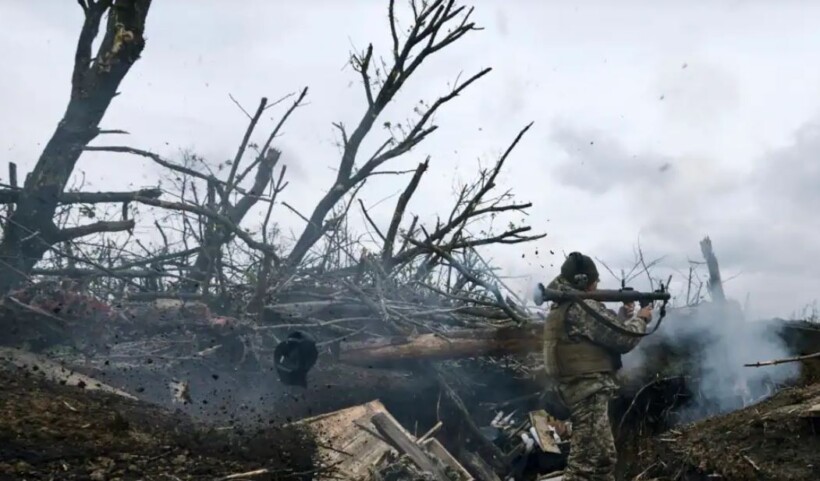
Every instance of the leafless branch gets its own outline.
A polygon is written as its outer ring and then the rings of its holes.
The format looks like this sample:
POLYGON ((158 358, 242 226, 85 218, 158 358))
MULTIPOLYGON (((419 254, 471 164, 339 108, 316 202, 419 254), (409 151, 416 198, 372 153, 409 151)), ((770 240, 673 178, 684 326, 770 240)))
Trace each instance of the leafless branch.
MULTIPOLYGON (((336 179, 331 189, 317 204, 304 230, 299 236, 287 260, 287 264, 292 267, 300 263, 313 244, 321 238, 321 227, 326 216, 344 195, 367 178, 381 164, 410 150, 437 128, 427 124, 438 108, 455 97, 476 80, 491 71, 487 68, 457 86, 448 94, 441 97, 425 111, 403 139, 395 143, 390 139, 362 166, 354 174, 354 169, 360 146, 381 113, 412 74, 428 56, 459 38, 474 28, 474 24, 463 21, 450 29, 442 41, 435 43, 436 34, 445 28, 453 18, 460 14, 462 8, 453 8, 453 2, 449 2, 439 10, 440 1, 423 7, 417 16, 408 36, 400 48, 396 34, 392 2, 389 9, 394 53, 393 63, 374 96, 366 85, 368 107, 355 130, 348 136, 343 129, 344 148, 336 179)), ((354 59, 354 66, 359 70, 369 86, 370 80, 367 67, 371 65, 372 49, 368 48, 364 55, 354 59)))
MULTIPOLYGON (((112 203, 127 202, 132 200, 136 197, 146 197, 159 198, 162 194, 161 189, 155 188, 149 188, 136 191, 124 192, 65 192, 59 196, 59 202, 63 204, 79 204, 112 203)), ((15 190, 0 190, 0 204, 16 203, 22 190, 17 189, 15 190)))
POLYGON ((119 232, 128 230, 134 228, 135 224, 134 219, 125 221, 102 221, 76 227, 62 229, 57 235, 57 239, 61 242, 71 240, 92 234, 104 232, 119 232))
POLYGON ((382 254, 382 260, 385 261, 392 258, 396 235, 408 203, 413 194, 417 188, 423 175, 426 171, 429 165, 429 156, 425 161, 418 166, 410 182, 399 198, 391 220, 391 222, 384 240, 384 244, 382 254))
POLYGON ((482 287, 495 297, 498 307, 502 309, 512 320, 519 324, 523 324, 529 321, 524 318, 509 305, 506 300, 501 294, 498 287, 484 281, 476 276, 457 261, 447 252, 432 244, 429 240, 423 243, 411 239, 409 242, 424 250, 434 253, 445 260, 454 267, 465 277, 473 283, 482 287))
POLYGON ((83 149, 87 151, 127 153, 148 158, 160 165, 173 171, 206 181, 214 181, 225 186, 225 182, 220 181, 210 174, 206 175, 198 171, 166 160, 157 154, 145 150, 123 146, 87 146, 83 149))
POLYGON ((228 190, 230 190, 243 181, 245 177, 249 174, 251 170, 255 168, 262 160, 267 153, 273 140, 278 134, 286 121, 296 108, 301 105, 308 92, 308 87, 305 87, 300 93, 298 97, 288 109, 276 125, 270 134, 254 162, 249 165, 237 178, 228 190))
POLYGON ((385 242, 385 237, 380 230, 376 224, 370 216, 362 200, 358 199, 359 204, 363 214, 371 227, 375 230, 376 234, 385 242))
POLYGON ((250 138, 264 110, 267 103, 267 98, 263 97, 260 101, 259 105, 247 128, 233 160, 229 176, 226 183, 229 187, 232 185, 239 165, 246 149, 250 138))

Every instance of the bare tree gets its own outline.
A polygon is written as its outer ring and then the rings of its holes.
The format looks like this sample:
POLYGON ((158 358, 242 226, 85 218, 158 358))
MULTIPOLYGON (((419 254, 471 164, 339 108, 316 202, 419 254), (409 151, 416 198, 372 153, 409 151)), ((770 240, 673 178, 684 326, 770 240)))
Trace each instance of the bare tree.
POLYGON ((16 208, 6 221, 3 238, 0 244, 0 293, 4 294, 27 279, 33 267, 53 245, 98 232, 124 231, 134 227, 133 221, 98 222, 59 230, 52 220, 66 185, 85 146, 98 135, 112 132, 99 129, 99 125, 122 80, 139 57, 145 45, 143 31, 151 0, 79 0, 85 15, 76 50, 69 103, 63 117, 44 149, 34 169, 19 192, 15 193, 16 208), (96 55, 92 59, 92 43, 98 32, 103 17, 107 12, 108 16, 106 32, 96 55))
POLYGON ((413 21, 406 38, 400 39, 394 9, 395 0, 390 0, 389 19, 392 36, 391 62, 380 69, 374 61, 373 46, 369 45, 363 54, 354 55, 351 60, 354 67, 361 75, 367 104, 363 115, 355 129, 349 135, 343 124, 336 124, 342 138, 343 151, 336 178, 330 189, 317 204, 307 220, 306 225, 286 259, 285 264, 292 269, 299 264, 311 248, 339 219, 326 220, 327 216, 338 202, 348 193, 366 180, 380 165, 409 151, 437 129, 432 120, 434 113, 443 105, 457 96, 474 82, 488 73, 492 69, 487 68, 459 83, 447 94, 442 96, 421 112, 420 116, 398 135, 387 139, 363 164, 357 165, 361 145, 385 108, 426 59, 476 29, 475 24, 470 21, 472 10, 456 6, 454 0, 426 2, 411 1, 413 21))
MULTIPOLYGON (((181 287, 181 291, 191 293, 208 284, 221 257, 223 246, 238 234, 248 240, 252 240, 242 230, 241 225, 244 218, 253 206, 263 199, 264 193, 272 183, 274 171, 282 153, 271 146, 273 141, 292 112, 304 101, 308 91, 305 87, 274 127, 261 147, 251 144, 250 140, 264 111, 275 104, 269 106, 267 98, 262 98, 242 138, 234 158, 226 163, 230 168, 225 179, 221 179, 212 173, 205 174, 184 165, 176 164, 144 150, 118 146, 89 146, 85 150, 114 152, 135 154, 150 158, 178 175, 184 176, 194 195, 192 201, 184 197, 185 186, 180 187, 182 193, 179 204, 139 197, 137 201, 164 208, 186 212, 193 212, 198 215, 201 232, 197 240, 200 245, 195 261, 181 287), (239 169, 247 150, 252 147, 258 151, 252 162, 243 169, 239 169), (205 198, 197 198, 196 183, 206 185, 207 193, 205 198), (242 189, 242 182, 255 172, 250 189, 242 189)), ((277 180, 273 185, 272 196, 263 200, 272 206, 277 196, 288 184, 283 180, 286 170, 284 165, 277 180)), ((279 261, 271 246, 264 238, 262 242, 251 241, 252 245, 266 253, 273 261, 279 261)))
MULTIPOLYGON (((492 168, 480 170, 476 181, 461 188, 450 214, 428 227, 414 214, 406 227, 404 221, 413 196, 430 164, 429 157, 414 170, 403 172, 388 171, 378 168, 412 149, 438 128, 433 123, 434 112, 491 69, 480 71, 428 105, 416 108, 418 117, 404 125, 384 123, 391 134, 373 154, 359 162, 359 149, 382 112, 424 60, 476 28, 469 20, 472 10, 457 6, 455 1, 411 2, 412 23, 404 39, 400 39, 392 1, 388 10, 393 42, 391 62, 374 59, 372 46, 350 60, 363 82, 366 104, 364 115, 350 135, 343 124, 334 124, 341 134, 342 154, 333 187, 319 199, 311 215, 303 215, 277 197, 285 186, 285 166, 274 176, 281 154, 272 144, 285 121, 307 95, 304 88, 260 145, 251 141, 264 111, 272 106, 263 97, 255 112, 244 112, 250 120, 234 157, 216 167, 195 155, 183 155, 182 162, 169 160, 147 150, 115 145, 82 146, 86 150, 144 156, 164 168, 172 187, 128 193, 62 193, 59 202, 121 201, 124 206, 133 202, 156 208, 154 225, 162 243, 136 238, 96 239, 84 246, 65 244, 75 252, 60 252, 49 266, 35 271, 43 275, 65 275, 92 280, 100 291, 116 289, 121 297, 127 289, 130 299, 175 296, 185 298, 239 295, 233 308, 257 310, 293 283, 310 282, 352 284, 373 287, 386 296, 398 286, 422 285, 432 293, 446 283, 445 294, 459 301, 499 307, 520 321, 515 305, 502 296, 497 275, 483 262, 477 261, 475 247, 493 244, 511 244, 540 239, 543 235, 528 235, 529 227, 509 224, 498 234, 477 225, 504 213, 525 213, 531 204, 514 202, 511 191, 497 193, 496 180, 508 157, 531 125, 524 127, 492 168), (358 199, 358 192, 370 177, 386 173, 414 173, 398 200, 388 224, 380 228, 370 216, 363 202, 358 203, 369 225, 381 242, 376 256, 368 255, 361 235, 351 230, 347 215, 358 199), (306 222, 289 250, 282 247, 282 239, 268 236, 274 203, 295 211, 306 222), (242 226, 247 213, 258 203, 267 203, 264 223, 260 226, 242 226), (64 253, 77 259, 65 266, 64 253)), ((12 191, 6 195, 9 201, 18 199, 20 194, 12 191)))

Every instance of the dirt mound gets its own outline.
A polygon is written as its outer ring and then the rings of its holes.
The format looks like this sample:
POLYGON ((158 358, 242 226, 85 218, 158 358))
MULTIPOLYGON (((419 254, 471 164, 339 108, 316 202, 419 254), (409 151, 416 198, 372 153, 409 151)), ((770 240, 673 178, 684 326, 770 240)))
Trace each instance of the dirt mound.
POLYGON ((298 429, 273 426, 253 432, 239 432, 231 427, 207 429, 194 424, 186 416, 166 412, 159 408, 116 395, 48 382, 27 370, 0 370, 0 476, 2 480, 22 479, 99 480, 165 479, 173 480, 220 479, 230 474, 266 469, 269 474, 254 476, 254 480, 277 479, 295 479, 308 476, 313 470, 314 443, 298 429))
POLYGON ((805 387, 785 389, 764 402, 726 415, 708 419, 672 430, 652 440, 644 452, 640 464, 644 468, 638 479, 677 480, 704 480, 708 479, 747 480, 816 481, 820 477, 820 414, 816 411, 820 401, 820 383, 805 387))

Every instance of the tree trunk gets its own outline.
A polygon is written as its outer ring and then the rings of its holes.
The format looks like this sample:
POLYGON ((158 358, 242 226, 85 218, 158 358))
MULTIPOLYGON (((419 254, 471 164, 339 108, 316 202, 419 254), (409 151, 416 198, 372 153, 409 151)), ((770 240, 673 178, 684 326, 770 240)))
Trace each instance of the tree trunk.
MULTIPOLYGON (((209 227, 206 232, 202 245, 192 268, 188 274, 188 278, 182 287, 182 292, 195 292, 202 287, 207 285, 214 273, 214 267, 217 259, 221 254, 223 246, 233 238, 233 234, 226 226, 218 224, 212 220, 208 220, 209 227)), ((232 224, 239 226, 247 213, 258 201, 271 181, 274 168, 282 153, 275 149, 271 148, 260 158, 260 162, 257 168, 254 184, 248 193, 233 205, 228 204, 221 212, 232 224)))
POLYGON ((85 146, 100 133, 99 124, 123 79, 144 48, 144 24, 151 0, 117 0, 113 6, 104 1, 88 4, 80 2, 85 12, 85 20, 78 42, 72 79, 71 97, 64 115, 42 153, 33 171, 26 181, 14 212, 9 218, 0 247, 0 294, 6 294, 27 279, 33 267, 53 244, 65 240, 53 222, 53 217, 64 189, 85 146), (101 19, 110 6, 110 12, 105 36, 92 63, 91 46, 98 32, 101 19))
POLYGON ((718 262, 713 250, 710 238, 707 235, 700 243, 701 250, 707 265, 709 274, 708 289, 713 302, 725 302, 726 299, 722 284, 718 262))
POLYGON ((343 342, 339 345, 338 360, 348 364, 371 367, 384 367, 409 361, 459 359, 483 356, 533 352, 541 349, 543 324, 536 324, 531 326, 494 329, 469 329, 448 332, 446 339, 436 334, 424 334, 416 336, 386 338, 362 342, 343 342))

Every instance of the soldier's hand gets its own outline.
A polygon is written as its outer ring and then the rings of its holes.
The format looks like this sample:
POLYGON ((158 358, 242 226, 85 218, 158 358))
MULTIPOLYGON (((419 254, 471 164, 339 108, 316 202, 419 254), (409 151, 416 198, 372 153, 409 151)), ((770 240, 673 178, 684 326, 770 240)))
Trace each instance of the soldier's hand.
POLYGON ((635 305, 634 301, 632 302, 624 302, 622 307, 622 311, 625 316, 625 318, 629 319, 629 318, 633 317, 635 309, 635 305))
POLYGON ((651 304, 647 306, 642 308, 638 311, 637 317, 639 317, 646 320, 647 323, 651 321, 652 319, 652 314, 653 308, 651 304))

